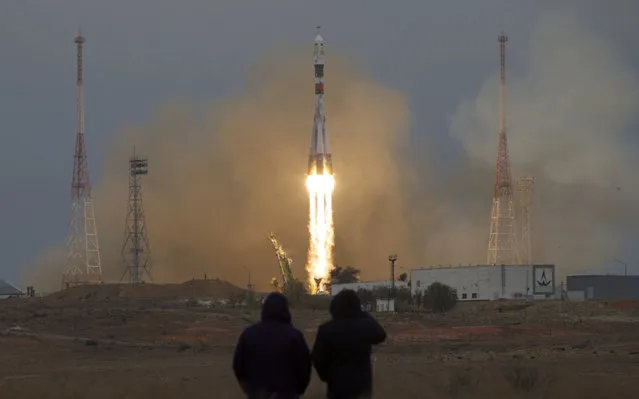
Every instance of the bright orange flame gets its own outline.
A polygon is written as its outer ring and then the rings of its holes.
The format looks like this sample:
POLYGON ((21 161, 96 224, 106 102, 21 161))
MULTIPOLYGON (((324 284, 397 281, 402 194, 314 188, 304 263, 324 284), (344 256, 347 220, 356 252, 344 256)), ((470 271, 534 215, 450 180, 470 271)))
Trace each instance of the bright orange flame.
POLYGON ((316 287, 316 279, 321 279, 326 282, 333 267, 333 262, 332 253, 334 245, 334 234, 332 200, 332 196, 335 185, 335 180, 333 175, 327 174, 314 174, 307 176, 306 184, 309 194, 310 211, 309 212, 309 246, 307 266, 307 270, 309 273, 309 284, 317 290, 322 290, 322 287, 316 287))

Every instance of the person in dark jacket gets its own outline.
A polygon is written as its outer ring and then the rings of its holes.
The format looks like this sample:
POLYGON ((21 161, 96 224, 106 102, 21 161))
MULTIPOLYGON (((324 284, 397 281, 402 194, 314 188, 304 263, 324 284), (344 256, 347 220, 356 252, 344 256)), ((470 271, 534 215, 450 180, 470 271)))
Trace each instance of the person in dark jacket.
POLYGON ((330 305, 331 320, 321 325, 318 330, 312 353, 312 360, 318 375, 322 381, 327 383, 327 397, 331 399, 351 399, 372 397, 372 376, 371 353, 372 345, 381 344, 386 338, 386 333, 379 323, 367 313, 362 311, 360 301, 355 292, 351 290, 343 290, 336 295, 330 305))
POLYGON ((287 299, 284 295, 277 293, 269 294, 262 305, 261 321, 245 329, 239 338, 235 351, 233 363, 233 369, 236 377, 242 389, 249 399, 271 398, 276 399, 294 399, 303 394, 309 385, 312 366, 310 352, 304 337, 300 331, 292 326, 290 313, 287 299))

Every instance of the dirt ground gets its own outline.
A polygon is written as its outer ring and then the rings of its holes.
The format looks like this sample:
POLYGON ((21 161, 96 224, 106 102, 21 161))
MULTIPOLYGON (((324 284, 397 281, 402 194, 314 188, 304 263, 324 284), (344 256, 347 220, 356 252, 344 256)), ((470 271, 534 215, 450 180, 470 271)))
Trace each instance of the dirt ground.
MULTIPOLYGON (((201 281, 172 286, 132 288, 119 286, 79 287, 47 297, 0 301, 0 398, 242 398, 231 370, 233 348, 240 331, 259 317, 259 310, 229 308, 214 301, 239 293, 240 289, 224 282, 201 281)), ((639 397, 639 346, 639 302, 537 302, 533 304, 489 302, 460 304, 451 314, 442 316, 416 312, 376 315, 387 330, 390 339, 374 351, 375 398, 484 398, 498 396, 504 398, 608 398, 639 397)), ((327 310, 294 309, 294 324, 305 332, 311 346, 317 325, 328 317, 327 310)), ((324 388, 315 375, 305 398, 322 398, 324 388)))

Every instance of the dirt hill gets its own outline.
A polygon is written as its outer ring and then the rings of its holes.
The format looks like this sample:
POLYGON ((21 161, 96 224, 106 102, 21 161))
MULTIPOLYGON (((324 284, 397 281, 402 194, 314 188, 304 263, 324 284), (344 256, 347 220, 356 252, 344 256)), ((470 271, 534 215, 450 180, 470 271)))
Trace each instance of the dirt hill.
POLYGON ((242 294, 244 290, 226 281, 216 279, 211 280, 193 280, 178 284, 114 284, 86 285, 71 287, 65 290, 48 295, 46 299, 71 300, 99 300, 121 298, 144 298, 167 299, 190 298, 227 298, 232 295, 242 294))

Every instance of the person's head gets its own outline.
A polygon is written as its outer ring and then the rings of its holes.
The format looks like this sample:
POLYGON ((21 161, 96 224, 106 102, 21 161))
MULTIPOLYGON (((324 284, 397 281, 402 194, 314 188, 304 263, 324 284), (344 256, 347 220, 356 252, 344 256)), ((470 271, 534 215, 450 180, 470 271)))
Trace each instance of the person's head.
POLYGON ((360 300, 355 291, 347 289, 339 292, 332 300, 330 306, 330 312, 333 318, 353 318, 358 316, 361 312, 361 305, 360 300))
POLYGON ((275 292, 268 295, 265 300, 262 307, 261 318, 262 321, 268 321, 284 323, 291 323, 291 317, 287 297, 277 292, 275 292))

